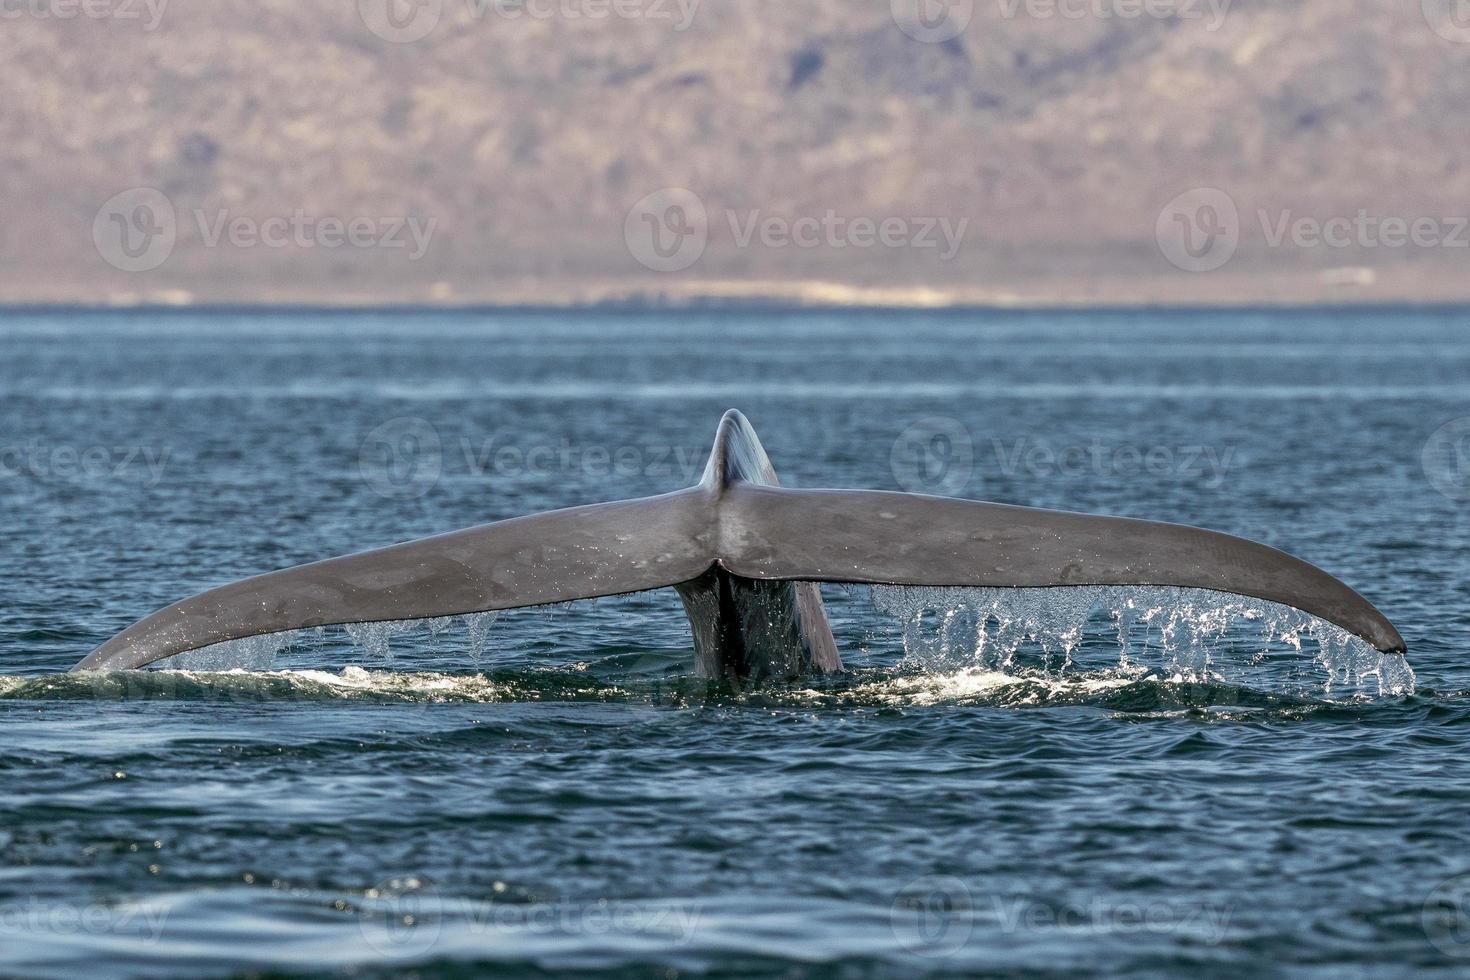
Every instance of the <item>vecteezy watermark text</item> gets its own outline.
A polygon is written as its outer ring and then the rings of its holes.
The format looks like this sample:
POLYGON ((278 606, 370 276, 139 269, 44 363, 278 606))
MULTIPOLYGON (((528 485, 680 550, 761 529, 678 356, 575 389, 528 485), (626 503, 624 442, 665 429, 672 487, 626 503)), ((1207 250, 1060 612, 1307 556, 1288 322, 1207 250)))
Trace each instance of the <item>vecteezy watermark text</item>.
MULTIPOLYGON (((608 20, 637 20, 668 24, 675 33, 689 30, 703 0, 463 0, 464 12, 470 20, 477 22, 493 17, 510 21, 531 20, 603 21, 608 20)), ((429 37, 451 9, 450 0, 358 0, 358 11, 363 24, 379 38, 394 43, 413 43, 429 37)))
POLYGON ((939 250, 940 261, 949 261, 959 252, 969 223, 969 218, 952 219, 932 216, 907 218, 892 216, 879 219, 860 216, 847 218, 830 209, 821 216, 799 216, 766 215, 758 210, 741 213, 729 211, 726 216, 734 240, 738 248, 748 248, 754 240, 766 248, 832 249, 907 248, 923 250, 939 250))
POLYGON ((1211 489, 1222 485, 1234 459, 1235 447, 1230 446, 1221 451, 1210 445, 1165 446, 1112 445, 1097 437, 1086 443, 1055 445, 1047 441, 1022 437, 1008 442, 998 439, 989 440, 999 472, 1010 478, 1022 473, 1038 477, 1068 477, 1146 474, 1157 477, 1199 477, 1211 489))
POLYGON ((0 20, 36 19, 41 20, 72 20, 80 18, 91 20, 114 20, 124 22, 139 22, 144 32, 153 32, 161 24, 170 0, 0 0, 0 20))
POLYGON ((1212 490, 1222 485, 1235 460, 1236 448, 1201 444, 1175 445, 1114 443, 1097 436, 1085 442, 1061 443, 1025 436, 1010 439, 994 438, 978 443, 970 429, 954 418, 930 417, 907 426, 894 442, 890 458, 892 472, 899 487, 910 492, 949 496, 961 495, 977 477, 989 473, 1009 478, 1021 476, 1045 479, 1142 475, 1197 481, 1212 490))
POLYGON ((411 875, 391 879, 367 890, 356 910, 360 930, 369 947, 383 955, 399 958, 418 958, 430 952, 440 941, 446 924, 451 924, 458 935, 511 937, 531 935, 651 936, 676 944, 688 944, 698 928, 702 910, 698 903, 614 901, 603 899, 581 902, 569 900, 531 901, 511 896, 507 884, 498 882, 484 899, 442 894, 428 878, 411 875))
POLYGON ((1096 897, 1084 902, 1045 903, 1022 898, 1004 899, 996 896, 991 903, 1002 930, 1009 933, 1058 929, 1113 935, 1153 934, 1158 935, 1188 934, 1196 937, 1206 945, 1219 945, 1226 937, 1234 910, 1230 905, 1207 902, 1140 901, 1112 900, 1096 897))
POLYGON ((373 492, 390 499, 413 499, 433 491, 446 470, 479 479, 530 479, 578 475, 590 478, 649 479, 681 485, 693 484, 705 460, 703 448, 662 444, 623 444, 575 443, 568 439, 551 442, 528 441, 498 433, 462 435, 447 441, 433 424, 422 418, 407 417, 388 420, 368 433, 360 448, 359 471, 373 492))
POLYGON ((953 876, 935 875, 916 879, 899 890, 891 907, 890 923, 894 936, 906 950, 923 956, 942 957, 955 954, 970 942, 979 918, 1007 934, 1061 930, 1114 936, 1186 934, 1207 945, 1218 945, 1226 939, 1234 906, 1206 901, 1118 900, 1097 896, 1085 901, 1045 902, 1029 898, 992 895, 978 900, 964 880, 953 876))
MULTIPOLYGON (((1366 251, 1412 249, 1470 250, 1470 215, 1385 215, 1360 207, 1353 215, 1306 215, 1290 208, 1273 210, 1261 208, 1252 212, 1265 248, 1307 250, 1324 249, 1366 251)), ((1213 272, 1230 262, 1241 244, 1246 224, 1233 197, 1219 188, 1197 188, 1175 197, 1161 211, 1156 224, 1156 240, 1165 258, 1176 267, 1189 272, 1213 272)))
POLYGON ((40 935, 63 936, 86 934, 117 937, 124 936, 138 938, 150 943, 157 943, 162 936, 169 913, 166 907, 144 904, 132 904, 115 906, 53 902, 31 897, 24 900, 0 903, 0 937, 21 938, 40 935))
MULTIPOLYGON (((1146 19, 1203 23, 1208 31, 1217 31, 1224 23, 1235 0, 995 0, 997 15, 1006 20, 1025 18, 1037 20, 1111 20, 1124 21, 1146 19)), ((918 41, 937 44, 952 41, 966 31, 974 19, 979 3, 975 0, 890 0, 892 17, 902 32, 918 41)))
POLYGON ((692 24, 703 0, 465 0, 475 18, 483 18, 487 11, 510 20, 526 18, 536 20, 644 20, 669 22, 675 32, 685 32, 692 24))
POLYGON ((170 453, 167 446, 49 445, 36 439, 22 444, 0 445, 0 480, 26 476, 41 479, 78 480, 91 482, 112 481, 132 481, 151 488, 158 485, 163 479, 170 453))
POLYGON ((1266 242, 1271 249, 1289 246, 1304 249, 1322 247, 1341 249, 1356 247, 1363 249, 1388 248, 1470 248, 1470 216, 1420 216, 1412 218, 1374 215, 1361 208, 1354 217, 1338 216, 1323 219, 1308 215, 1298 215, 1288 209, 1273 214, 1261 209, 1257 213, 1266 242))
POLYGON ((1159 20, 1202 21, 1208 31, 1216 31, 1222 26, 1230 11, 1234 0, 996 0, 1002 17, 1006 19, 1028 18, 1042 20, 1060 19, 1065 20, 1134 20, 1144 18, 1159 20))
POLYGON ((303 249, 372 248, 407 251, 408 260, 416 261, 426 253, 437 225, 436 218, 422 219, 416 216, 356 217, 345 219, 334 217, 314 217, 299 208, 287 216, 273 216, 262 219, 242 215, 237 216, 225 209, 212 212, 197 208, 193 213, 201 239, 207 248, 218 248, 222 242, 236 248, 251 248, 259 246, 275 249, 292 247, 303 249))
POLYGON ((832 250, 903 249, 934 252, 941 263, 952 260, 962 248, 970 219, 941 216, 884 216, 844 215, 830 209, 820 214, 804 215, 771 214, 759 209, 743 210, 727 209, 712 216, 701 197, 686 188, 664 188, 637 201, 624 220, 624 237, 629 252, 640 264, 656 272, 679 272, 696 264, 709 246, 712 224, 725 226, 735 247, 743 250, 756 245, 766 249, 832 250))
POLYGON ((343 248, 402 251, 409 261, 417 261, 428 251, 437 227, 437 219, 408 215, 370 216, 313 215, 298 207, 288 214, 261 216, 237 214, 228 209, 195 208, 185 213, 183 221, 170 198, 154 188, 134 188, 115 195, 98 210, 93 222, 93 241, 100 255, 112 266, 124 272, 144 272, 159 268, 171 257, 180 236, 181 222, 187 229, 190 218, 197 238, 205 248, 332 250, 343 248))

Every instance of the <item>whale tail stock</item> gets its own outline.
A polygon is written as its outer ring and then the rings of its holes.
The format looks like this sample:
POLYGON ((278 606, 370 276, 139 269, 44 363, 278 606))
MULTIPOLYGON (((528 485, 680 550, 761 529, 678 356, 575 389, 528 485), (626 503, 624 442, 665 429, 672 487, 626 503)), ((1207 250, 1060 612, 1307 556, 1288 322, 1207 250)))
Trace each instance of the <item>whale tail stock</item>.
POLYGON ((465 615, 673 587, 689 615, 700 674, 742 682, 839 670, 841 663, 816 583, 970 587, 1163 586, 1202 588, 1281 603, 1329 621, 1387 652, 1404 652, 1404 641, 1386 617, 1348 586, 1306 562, 1252 541, 1194 527, 879 491, 785 489, 745 416, 731 410, 722 420, 706 472, 695 487, 656 497, 549 512, 280 571, 213 589, 154 613, 98 647, 73 670, 128 670, 221 642, 312 627, 465 615))

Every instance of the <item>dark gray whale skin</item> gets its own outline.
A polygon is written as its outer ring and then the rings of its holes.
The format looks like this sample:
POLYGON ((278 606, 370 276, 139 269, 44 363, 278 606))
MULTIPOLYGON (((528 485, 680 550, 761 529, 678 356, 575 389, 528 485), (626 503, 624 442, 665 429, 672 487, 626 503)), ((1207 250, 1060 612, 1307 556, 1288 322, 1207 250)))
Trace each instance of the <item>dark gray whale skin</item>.
POLYGON ((731 411, 723 418, 706 472, 697 486, 667 495, 545 513, 280 571, 214 589, 156 612, 98 647, 72 670, 130 670, 216 643, 304 628, 461 615, 675 587, 689 616, 700 675, 741 683, 839 670, 842 665, 815 582, 962 587, 1173 586, 1216 590, 1290 605, 1346 629, 1384 652, 1403 652, 1406 644, 1392 624, 1360 595, 1324 571, 1280 551, 1245 539, 1185 526, 888 492, 783 489, 754 431, 741 413, 731 411))

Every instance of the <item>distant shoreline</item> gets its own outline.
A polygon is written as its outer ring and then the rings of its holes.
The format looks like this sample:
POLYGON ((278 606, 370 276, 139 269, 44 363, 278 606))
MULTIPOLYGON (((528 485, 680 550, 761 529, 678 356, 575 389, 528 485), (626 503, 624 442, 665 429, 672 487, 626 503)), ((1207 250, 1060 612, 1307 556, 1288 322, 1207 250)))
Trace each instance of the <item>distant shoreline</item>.
POLYGON ((940 306, 793 302, 784 297, 767 300, 714 298, 678 303, 640 301, 508 303, 342 302, 261 302, 141 303, 128 305, 81 302, 0 302, 0 315, 131 315, 170 316, 250 314, 281 315, 350 315, 380 313, 404 315, 473 314, 557 315, 571 313, 597 313, 617 315, 746 314, 844 314, 875 315, 901 313, 930 315, 1140 313, 1240 314, 1244 313, 1414 311, 1423 312, 1470 313, 1470 299, 1432 301, 1369 299, 1358 301, 1301 301, 1220 303, 1176 301, 1160 302, 1061 302, 1026 304, 960 303, 940 306))

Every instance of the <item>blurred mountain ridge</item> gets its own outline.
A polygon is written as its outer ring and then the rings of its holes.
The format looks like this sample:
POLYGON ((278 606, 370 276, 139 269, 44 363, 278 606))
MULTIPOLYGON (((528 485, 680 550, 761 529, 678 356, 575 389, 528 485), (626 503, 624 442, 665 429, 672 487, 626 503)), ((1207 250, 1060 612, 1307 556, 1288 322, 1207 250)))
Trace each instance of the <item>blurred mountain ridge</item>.
POLYGON ((402 303, 795 302, 905 305, 1456 300, 1470 298, 1453 220, 1470 210, 1470 26, 1454 21, 1451 1, 1386 5, 1365 0, 921 0, 891 3, 657 0, 370 0, 326 4, 99 0, 91 15, 59 16, 64 0, 7 18, 0 53, 8 70, 0 130, 0 300, 15 303, 402 303), (1346 244, 1312 240, 1311 224, 1436 221, 1437 235, 1395 246, 1351 229, 1346 244), (936 229, 939 218, 965 231, 952 251, 936 229))

